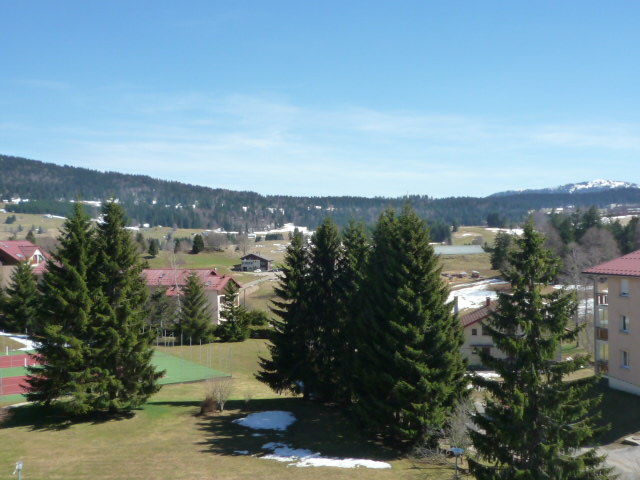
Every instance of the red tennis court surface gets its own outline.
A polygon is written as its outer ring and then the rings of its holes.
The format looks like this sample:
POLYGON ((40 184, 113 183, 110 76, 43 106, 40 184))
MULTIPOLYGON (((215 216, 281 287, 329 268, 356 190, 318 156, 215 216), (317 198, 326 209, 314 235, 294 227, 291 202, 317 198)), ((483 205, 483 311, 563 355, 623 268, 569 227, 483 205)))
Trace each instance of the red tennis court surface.
POLYGON ((26 354, 21 355, 14 355, 0 356, 0 368, 22 367, 26 366, 35 365, 39 364, 37 357, 26 354))
POLYGON ((26 393, 26 386, 22 385, 27 383, 24 376, 14 377, 0 378, 0 395, 6 395, 21 394, 26 393))

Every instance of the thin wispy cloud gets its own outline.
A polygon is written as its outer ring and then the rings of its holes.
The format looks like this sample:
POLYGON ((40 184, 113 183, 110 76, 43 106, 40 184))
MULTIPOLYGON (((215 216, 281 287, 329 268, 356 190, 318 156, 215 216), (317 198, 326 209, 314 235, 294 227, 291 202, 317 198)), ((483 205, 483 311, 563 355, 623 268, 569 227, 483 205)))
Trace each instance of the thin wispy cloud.
POLYGON ((220 96, 199 92, 180 94, 153 94, 127 90, 114 93, 107 100, 84 93, 83 107, 89 112, 98 100, 109 114, 82 125, 72 122, 31 126, 32 134, 52 138, 57 148, 55 161, 101 169, 140 173, 217 187, 255 190, 263 193, 393 195, 412 193, 436 195, 487 194, 501 187, 553 185, 557 183, 591 178, 601 166, 602 158, 584 157, 585 147, 631 155, 640 148, 640 125, 626 124, 533 123, 515 120, 436 112, 384 110, 354 105, 314 107, 297 104, 283 97, 239 94, 220 96), (577 171, 571 160, 579 157, 581 168, 577 171), (492 176, 491 184, 484 182, 490 172, 492 176))

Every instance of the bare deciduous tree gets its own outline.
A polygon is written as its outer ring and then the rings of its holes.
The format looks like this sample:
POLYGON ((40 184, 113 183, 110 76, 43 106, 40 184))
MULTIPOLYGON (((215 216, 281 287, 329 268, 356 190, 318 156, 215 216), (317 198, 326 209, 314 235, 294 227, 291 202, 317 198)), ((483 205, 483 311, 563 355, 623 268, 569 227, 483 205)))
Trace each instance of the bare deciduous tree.
POLYGON ((203 237, 205 245, 207 249, 211 249, 217 251, 223 251, 230 243, 227 235, 220 233, 208 233, 203 237))
POLYGON ((224 411, 224 407, 230 396, 233 390, 233 381, 232 377, 224 377, 211 380, 209 384, 209 389, 211 396, 215 401, 220 411, 224 411))
POLYGON ((236 240, 238 248, 238 249, 242 254, 243 256, 246 255, 252 243, 255 244, 255 242, 251 242, 247 234, 236 235, 236 240))

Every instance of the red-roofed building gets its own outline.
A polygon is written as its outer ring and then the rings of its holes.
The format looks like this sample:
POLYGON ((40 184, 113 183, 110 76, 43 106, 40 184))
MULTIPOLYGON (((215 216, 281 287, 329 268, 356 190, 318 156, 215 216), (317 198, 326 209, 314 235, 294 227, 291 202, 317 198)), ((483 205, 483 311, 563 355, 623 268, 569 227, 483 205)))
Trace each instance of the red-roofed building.
POLYGON ((494 356, 501 357, 501 352, 494 347, 493 340, 487 331, 485 325, 490 319, 497 307, 497 302, 492 302, 490 298, 487 298, 485 304, 481 307, 460 315, 460 320, 464 333, 464 343, 462 347, 463 356, 468 360, 470 366, 483 366, 478 353, 482 350, 486 351, 494 356))
POLYGON ((608 378, 609 387, 640 395, 640 249, 626 255, 587 269, 583 273, 591 277, 594 285, 594 345, 596 370, 608 378), (607 290, 601 288, 606 280, 607 290))
POLYGON ((26 240, 8 240, 6 241, 0 241, 0 286, 5 287, 9 282, 13 270, 18 263, 26 261, 31 264, 36 275, 42 275, 46 266, 46 253, 36 245, 26 240))
POLYGON ((222 298, 229 282, 233 282, 239 289, 242 286, 232 277, 228 275, 219 275, 215 269, 147 269, 143 271, 147 285, 152 292, 160 288, 166 289, 167 296, 178 296, 182 294, 182 288, 186 285, 187 279, 191 274, 195 273, 200 279, 203 285, 211 311, 213 323, 219 324, 222 298))

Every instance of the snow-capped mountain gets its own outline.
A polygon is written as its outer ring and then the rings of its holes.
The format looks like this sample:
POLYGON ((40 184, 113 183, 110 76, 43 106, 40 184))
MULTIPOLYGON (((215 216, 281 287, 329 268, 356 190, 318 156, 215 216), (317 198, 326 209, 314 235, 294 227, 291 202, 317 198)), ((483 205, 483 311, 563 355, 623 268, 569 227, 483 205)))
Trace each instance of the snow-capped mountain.
POLYGON ((512 190, 494 194, 491 196, 501 196, 518 194, 537 193, 546 193, 550 194, 563 193, 579 193, 596 192, 608 190, 628 188, 640 189, 639 185, 634 183, 622 181, 599 179, 594 180, 568 184, 552 188, 534 189, 512 190))

